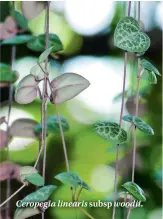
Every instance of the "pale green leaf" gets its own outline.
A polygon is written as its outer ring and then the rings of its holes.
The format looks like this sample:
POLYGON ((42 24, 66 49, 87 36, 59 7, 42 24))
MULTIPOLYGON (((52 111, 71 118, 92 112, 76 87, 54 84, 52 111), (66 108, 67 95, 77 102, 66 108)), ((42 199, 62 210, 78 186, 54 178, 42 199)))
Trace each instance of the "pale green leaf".
MULTIPOLYGON (((43 62, 39 64, 37 64, 31 68, 30 73, 32 75, 35 77, 35 80, 39 81, 44 79, 45 75, 44 71, 45 72, 46 72, 45 67, 45 63, 43 62)), ((50 71, 50 64, 48 61, 47 68, 47 72, 49 75, 50 71)))
POLYGON ((25 177, 25 181, 31 182, 30 183, 35 185, 38 186, 43 186, 45 184, 44 179, 44 178, 37 173, 35 173, 29 176, 25 177))
POLYGON ((152 128, 146 123, 141 119, 138 117, 130 115, 125 115, 127 116, 123 116, 123 120, 131 123, 136 126, 139 130, 145 133, 150 135, 154 135, 154 132, 152 128))
POLYGON ((109 141, 116 141, 118 143, 123 143, 127 141, 127 133, 124 129, 120 128, 120 127, 117 123, 111 122, 107 122, 103 121, 105 122, 97 122, 94 126, 94 131, 100 136, 105 139, 109 141))
POLYGON ((56 78, 51 82, 51 86, 53 90, 53 95, 54 99, 53 99, 51 94, 51 102, 55 104, 58 104, 66 102, 68 100, 72 99, 84 90, 89 87, 90 83, 89 81, 80 75, 73 73, 64 73, 56 78))
POLYGON ((126 51, 140 54, 144 52, 149 48, 150 44, 150 38, 144 33, 140 31, 139 23, 132 17, 125 17, 121 19, 117 25, 114 34, 114 42, 115 46, 126 51))
POLYGON ((44 62, 52 51, 53 49, 53 47, 51 47, 47 49, 39 56, 38 61, 39 63, 44 62))
POLYGON ((20 167, 20 177, 21 181, 24 181, 26 177, 28 177, 38 172, 34 167, 30 166, 23 166, 25 167, 20 167))
POLYGON ((146 200, 144 192, 136 183, 132 182, 126 182, 126 183, 122 185, 126 190, 138 200, 142 202, 145 202, 146 200))

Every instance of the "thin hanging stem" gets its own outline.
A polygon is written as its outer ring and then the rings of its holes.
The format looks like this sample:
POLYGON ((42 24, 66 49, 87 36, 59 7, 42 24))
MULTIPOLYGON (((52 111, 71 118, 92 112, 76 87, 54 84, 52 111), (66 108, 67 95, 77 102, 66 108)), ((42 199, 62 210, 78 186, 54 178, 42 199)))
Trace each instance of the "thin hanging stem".
MULTIPOLYGON (((138 116, 139 106, 139 95, 140 81, 142 73, 140 65, 140 59, 138 56, 138 68, 137 81, 136 96, 136 105, 135 116, 138 116)), ((134 141, 133 156, 132 171, 132 182, 134 182, 135 172, 135 168, 136 152, 136 146, 137 142, 136 131, 136 127, 135 125, 134 132, 134 137, 133 135, 134 141)), ((140 0, 138 3, 138 22, 140 22, 140 0)))
POLYGON ((2 203, 0 204, 0 208, 5 204, 9 202, 10 200, 11 199, 18 193, 27 185, 25 184, 24 183, 21 187, 8 198, 2 203))
MULTIPOLYGON (((57 104, 53 104, 55 105, 55 108, 58 120, 59 127, 60 131, 61 137, 63 148, 65 159, 67 172, 70 172, 69 162, 68 157, 66 145, 63 131, 61 122, 58 109, 57 104)), ((53 100, 55 99, 51 85, 49 79, 48 80, 47 78, 48 82, 51 92, 53 100)))
MULTIPOLYGON (((120 119, 119 124, 121 128, 123 113, 124 107, 125 93, 126 77, 127 61, 127 56, 128 56, 127 52, 125 52, 124 57, 124 71, 123 80, 122 97, 121 106, 120 119)), ((116 202, 117 194, 117 189, 118 173, 118 164, 119 156, 118 158, 119 154, 119 144, 117 144, 116 149, 117 147, 116 152, 116 162, 115 171, 114 188, 114 203, 116 202)), ((112 219, 115 219, 116 210, 116 206, 115 204, 113 208, 112 219)), ((131 1, 129 1, 128 4, 128 16, 130 16, 131 6, 131 1)))
POLYGON ((131 211, 131 208, 129 208, 127 214, 127 218, 125 219, 129 219, 131 211))
MULTIPOLYGON (((7 136, 10 136, 9 129, 9 125, 11 112, 13 97, 13 86, 11 83, 9 86, 9 104, 8 108, 7 125, 7 136)), ((13 71, 13 64, 15 60, 16 54, 16 46, 13 45, 12 47, 11 56, 11 68, 13 71)), ((11 180, 10 176, 7 180, 7 187, 6 194, 6 198, 10 197, 11 191, 11 180)), ((9 217, 10 207, 10 202, 7 202, 6 211, 7 212, 5 214, 7 219, 9 217)), ((7 145, 7 160, 10 161, 10 154, 8 144, 7 145)))

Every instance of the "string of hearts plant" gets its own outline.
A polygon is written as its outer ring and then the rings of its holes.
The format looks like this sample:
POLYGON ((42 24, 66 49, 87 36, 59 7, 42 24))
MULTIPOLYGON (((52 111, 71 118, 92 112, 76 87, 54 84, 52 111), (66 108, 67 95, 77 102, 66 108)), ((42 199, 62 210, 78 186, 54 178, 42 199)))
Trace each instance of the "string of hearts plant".
MULTIPOLYGON (((138 117, 139 101, 139 94, 140 80, 143 74, 148 74, 148 79, 151 84, 156 84, 157 80, 156 75, 161 75, 155 66, 154 66, 148 61, 146 59, 140 58, 148 49, 150 45, 150 39, 145 33, 141 31, 139 26, 140 16, 140 2, 138 2, 138 21, 133 18, 134 17, 129 16, 122 18, 117 25, 114 34, 114 45, 119 48, 125 51, 126 57, 128 52, 134 53, 136 58, 138 59, 138 71, 137 78, 136 99, 136 104, 135 115, 127 115, 123 116, 123 104, 125 94, 125 90, 123 88, 122 97, 122 105, 120 119, 122 115, 122 120, 131 123, 130 129, 130 133, 134 127, 133 165, 132 166, 132 181, 126 182, 121 186, 128 192, 124 192, 123 196, 124 200, 132 201, 134 199, 138 200, 141 202, 145 202, 146 198, 143 190, 134 182, 135 164, 137 137, 137 129, 142 132, 149 135, 153 135, 154 133, 153 129, 145 122, 140 118, 138 117)), ((125 143, 127 140, 128 133, 125 130, 121 128, 121 121, 120 125, 114 122, 102 121, 104 122, 98 122, 94 125, 94 129, 97 134, 102 137, 108 141, 115 141, 116 144, 117 142, 116 164, 115 180, 114 185, 115 186, 114 191, 114 203, 116 199, 118 168, 118 149, 119 145, 125 143)), ((116 207, 114 207, 113 210, 112 219, 115 219, 116 207)), ((127 219, 129 219, 131 210, 133 208, 129 208, 127 215, 127 219)), ((127 58, 125 58, 125 68, 124 72, 126 75, 126 66, 127 58)), ((123 85, 125 84, 125 76, 124 78, 123 85)))
MULTIPOLYGON (((13 38, 2 41, 2 45, 18 45, 23 43, 27 43, 27 47, 33 50, 42 52, 38 59, 37 64, 30 69, 30 74, 24 77, 17 85, 15 93, 15 101, 19 104, 28 104, 33 102, 36 98, 38 93, 42 103, 42 122, 40 123, 30 119, 19 119, 13 122, 9 128, 10 132, 10 141, 14 136, 21 137, 31 137, 41 142, 41 147, 38 154, 34 167, 28 166, 21 167, 13 163, 3 162, 0 167, 3 171, 3 176, 0 180, 7 180, 9 177, 17 179, 23 183, 23 185, 2 203, 1 202, 0 207, 7 203, 29 183, 42 188, 39 188, 34 192, 26 196, 20 203, 20 205, 15 212, 14 219, 23 219, 38 214, 42 213, 42 218, 44 218, 44 212, 43 208, 21 208, 28 202, 43 202, 49 199, 52 193, 56 189, 56 185, 45 185, 46 152, 46 138, 48 134, 60 131, 62 140, 67 172, 60 173, 55 178, 61 181, 61 182, 70 186, 72 190, 72 201, 79 201, 80 195, 83 189, 90 190, 90 188, 76 173, 70 172, 70 170, 65 141, 63 132, 68 130, 69 126, 65 118, 59 115, 57 105, 65 102, 73 98, 87 88, 90 84, 88 80, 81 76, 75 73, 65 73, 57 77, 51 81, 49 80, 50 68, 50 64, 47 59, 52 52, 54 54, 64 49, 63 46, 58 36, 54 34, 49 33, 49 8, 50 2, 46 2, 46 33, 35 37, 28 35, 24 35, 14 36, 13 38), (55 105, 56 112, 56 116, 51 116, 46 118, 47 101, 49 100, 55 105), (43 162, 43 172, 41 177, 36 168, 40 159, 41 154, 44 149, 43 162), (42 80, 44 84, 42 91, 39 86, 42 80)), ((22 2, 22 7, 24 14, 24 16, 17 11, 13 13, 20 24, 28 27, 28 22, 26 19, 30 13, 26 11, 24 5, 31 4, 30 2, 22 2)), ((85 210, 79 207, 82 212, 90 218, 94 218, 88 214, 85 210)), ((4 142, 3 147, 6 146, 4 142)), ((2 68, 3 72, 4 68, 2 68)))

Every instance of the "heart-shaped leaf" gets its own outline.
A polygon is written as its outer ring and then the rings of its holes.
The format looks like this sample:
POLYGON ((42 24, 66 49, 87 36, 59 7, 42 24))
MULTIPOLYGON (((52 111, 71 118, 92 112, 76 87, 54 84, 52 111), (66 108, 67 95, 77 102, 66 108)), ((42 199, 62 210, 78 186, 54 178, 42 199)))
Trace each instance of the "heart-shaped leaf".
POLYGON ((139 24, 133 17, 124 17, 124 18, 120 20, 116 27, 114 34, 114 45, 119 48, 129 52, 140 53, 144 52, 149 48, 150 44, 150 40, 148 36, 144 33, 140 31, 139 24))
POLYGON ((127 133, 124 129, 120 128, 120 127, 117 123, 111 122, 98 122, 94 125, 94 129, 97 134, 103 138, 109 141, 111 140, 112 141, 116 141, 118 143, 125 143, 123 142, 127 141, 127 133))
POLYGON ((16 71, 12 71, 9 65, 2 63, 0 63, 0 82, 4 82, 13 83, 18 79, 18 75, 16 71))
POLYGON ((140 63, 144 69, 149 70, 147 71, 153 72, 158 75, 161 76, 161 75, 155 66, 153 65, 148 61, 144 59, 141 59, 140 63))
POLYGON ((8 179, 9 178, 14 178, 18 180, 20 180, 20 166, 15 164, 11 162, 4 162, 0 163, 0 181, 3 181, 8 179))
POLYGON ((45 186, 28 195, 22 200, 21 200, 20 204, 24 203, 37 202, 42 202, 48 200, 51 195, 53 192, 57 187, 58 186, 52 185, 47 185, 49 186, 45 186))
POLYGON ((38 172, 34 167, 28 166, 23 166, 25 167, 21 167, 20 170, 20 177, 21 181, 25 181, 26 178, 38 172))
MULTIPOLYGON (((57 116, 49 116, 46 121, 46 128, 48 133, 58 133, 60 131, 59 127, 58 120, 57 116)), ((60 117, 62 128, 64 132, 68 130, 69 130, 69 125, 67 121, 64 117, 60 116, 60 117)), ((35 126, 34 131, 37 133, 41 133, 42 131, 42 124, 39 124, 35 126)))
MULTIPOLYGON (((43 35, 38 35, 40 36, 35 37, 27 43, 27 47, 32 50, 40 52, 43 52, 45 49, 45 44, 46 38, 45 34, 41 34, 43 35)), ((49 44, 48 42, 49 47, 53 47, 49 53, 48 56, 52 51, 53 53, 63 50, 63 46, 61 41, 57 35, 52 33, 50 34, 49 35, 49 44)))
POLYGON ((138 117, 130 115, 125 115, 127 116, 123 116, 123 120, 131 123, 136 126, 139 130, 145 133, 150 135, 154 135, 154 132, 152 128, 146 123, 141 119, 138 117))
POLYGON ((17 208, 17 209, 14 214, 14 219, 25 219, 30 217, 41 213, 42 212, 38 209, 40 208, 17 208))
POLYGON ((84 90, 90 85, 90 82, 86 79, 80 75, 73 73, 65 73, 57 77, 51 82, 51 86, 53 90, 53 97, 51 96, 51 100, 54 104, 58 104, 63 103, 73 98, 83 91, 84 90), (52 98, 54 97, 54 99, 52 98))
POLYGON ((136 183, 132 182, 126 182, 126 183, 122 185, 129 193, 133 195, 136 199, 140 201, 145 202, 146 200, 144 193, 144 192, 136 183))
POLYGON ((31 119, 17 119, 19 120, 15 120, 12 124, 10 128, 10 132, 11 136, 23 137, 36 138, 36 136, 34 130, 35 126, 39 123, 31 119))
POLYGON ((28 75, 24 77, 19 83, 16 88, 15 95, 15 101, 20 104, 26 104, 30 103, 36 98, 37 94, 37 86, 39 82, 34 79, 36 78, 32 75, 28 75))
MULTIPOLYGON (((44 62, 40 63, 40 67, 39 64, 37 64, 31 68, 30 73, 32 75, 35 77, 35 80, 39 81, 44 79, 45 75, 44 71, 45 72, 46 72, 45 67, 45 63, 44 62)), ((50 63, 48 63, 47 66, 47 71, 49 75, 50 72, 50 63)))
POLYGON ((55 176, 55 178, 62 182, 64 184, 69 185, 75 188, 78 188, 76 187, 80 186, 87 190, 91 190, 89 186, 75 173, 73 172, 65 172, 61 173, 55 176))
POLYGON ((4 40, 3 40, 1 44, 4 45, 17 45, 26 43, 30 40, 34 38, 32 35, 17 35, 17 36, 4 40))
POLYGON ((35 185, 38 186, 43 186, 45 184, 44 179, 44 178, 37 173, 35 173, 29 176, 25 177, 25 181, 31 182, 30 183, 35 185))
POLYGON ((28 28, 28 23, 24 16, 17 11, 13 10, 12 9, 11 16, 12 14, 12 18, 13 16, 19 26, 25 30, 29 29, 28 28))
POLYGON ((22 1, 21 4, 22 12, 25 18, 29 20, 30 20, 36 17, 44 10, 45 6, 45 2, 35 1, 22 1))
POLYGON ((5 148, 8 144, 10 140, 10 138, 7 133, 7 132, 1 129, 0 130, 0 149, 1 149, 5 148))
POLYGON ((54 47, 52 47, 54 46, 50 47, 43 52, 39 57, 38 59, 38 63, 44 62, 52 51, 54 47))

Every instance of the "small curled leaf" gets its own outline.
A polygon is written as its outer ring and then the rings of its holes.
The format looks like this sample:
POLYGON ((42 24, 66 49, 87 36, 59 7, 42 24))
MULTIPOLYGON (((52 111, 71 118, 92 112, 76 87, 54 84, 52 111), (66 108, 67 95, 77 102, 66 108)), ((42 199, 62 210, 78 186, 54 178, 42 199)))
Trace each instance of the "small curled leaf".
POLYGON ((34 131, 34 127, 39 123, 34 120, 30 119, 17 119, 19 120, 15 120, 11 125, 10 128, 10 132, 11 136, 22 137, 36 138, 35 132, 34 131))
POLYGON ((41 213, 42 212, 38 209, 40 208, 17 208, 17 209, 14 214, 14 219, 25 219, 30 217, 41 213))
POLYGON ((94 131, 100 136, 105 139, 109 141, 116 141, 118 143, 123 143, 127 141, 127 133, 124 129, 120 128, 120 127, 117 123, 111 122, 97 122, 94 126, 94 131))
POLYGON ((145 133, 150 135, 154 135, 154 132, 152 128, 146 123, 141 119, 138 117, 130 115, 125 115, 127 116, 123 116, 123 120, 131 123, 136 126, 139 130, 145 133))
POLYGON ((126 182, 126 183, 122 185, 126 190, 138 200, 143 202, 147 201, 146 200, 144 193, 144 192, 136 183, 132 182, 126 182))
POLYGON ((152 72, 157 75, 161 76, 161 75, 156 67, 148 61, 144 59, 141 59, 140 63, 142 66, 142 67, 148 71, 152 72))
POLYGON ((0 181, 3 181, 9 179, 7 178, 11 178, 15 179, 14 178, 18 180, 20 179, 20 166, 15 164, 11 162, 4 162, 0 163, 0 181))
POLYGON ((20 104, 27 104, 33 102, 33 100, 36 98, 37 94, 37 86, 39 82, 34 79, 36 78, 32 75, 28 75, 22 79, 19 83, 16 88, 15 95, 15 101, 20 104))
POLYGON ((84 90, 89 87, 90 83, 89 81, 80 75, 73 73, 65 73, 57 77, 51 82, 51 86, 53 90, 53 97, 51 94, 51 99, 52 103, 56 104, 60 104, 65 102, 73 98, 83 91, 84 90))
MULTIPOLYGON (((30 73, 32 75, 35 77, 35 80, 39 81, 44 79, 45 75, 44 71, 45 72, 46 72, 45 67, 45 63, 44 62, 40 63, 40 67, 39 64, 37 64, 31 68, 30 73)), ((50 64, 48 61, 47 68, 47 72, 49 75, 50 71, 50 64)))

